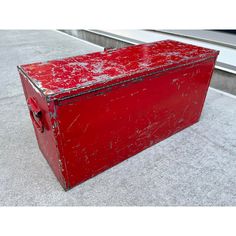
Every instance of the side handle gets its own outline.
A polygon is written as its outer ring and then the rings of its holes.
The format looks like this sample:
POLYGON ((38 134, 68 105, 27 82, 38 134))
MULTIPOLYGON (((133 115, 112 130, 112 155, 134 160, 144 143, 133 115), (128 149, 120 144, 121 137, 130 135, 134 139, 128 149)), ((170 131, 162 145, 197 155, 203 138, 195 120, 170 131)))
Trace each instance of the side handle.
POLYGON ((35 128, 41 132, 42 133, 44 132, 44 128, 42 120, 42 112, 39 107, 36 101, 33 97, 29 97, 27 100, 27 104, 30 112, 30 116, 33 124, 35 128))

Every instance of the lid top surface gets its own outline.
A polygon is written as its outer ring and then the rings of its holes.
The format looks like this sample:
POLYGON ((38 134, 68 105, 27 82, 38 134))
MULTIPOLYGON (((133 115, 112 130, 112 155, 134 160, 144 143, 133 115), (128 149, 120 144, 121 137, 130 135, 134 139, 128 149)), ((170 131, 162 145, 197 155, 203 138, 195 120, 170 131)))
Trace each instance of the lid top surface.
POLYGON ((152 43, 144 44, 100 52, 88 54, 62 59, 24 65, 20 66, 21 70, 27 75, 34 84, 46 97, 55 94, 61 94, 73 90, 80 90, 84 88, 95 87, 100 87, 109 81, 116 81, 122 78, 141 75, 143 73, 163 71, 170 68, 178 65, 182 65, 217 55, 218 51, 170 40, 165 40, 152 43))

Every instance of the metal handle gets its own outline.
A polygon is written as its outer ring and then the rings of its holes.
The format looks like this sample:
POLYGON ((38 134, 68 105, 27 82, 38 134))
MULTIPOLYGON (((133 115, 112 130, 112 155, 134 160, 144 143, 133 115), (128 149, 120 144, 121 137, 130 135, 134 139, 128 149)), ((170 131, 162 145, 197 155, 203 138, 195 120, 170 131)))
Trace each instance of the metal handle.
POLYGON ((44 132, 44 128, 42 120, 42 113, 35 99, 31 97, 27 99, 27 104, 30 112, 30 116, 33 124, 35 128, 39 130, 41 133, 44 132))

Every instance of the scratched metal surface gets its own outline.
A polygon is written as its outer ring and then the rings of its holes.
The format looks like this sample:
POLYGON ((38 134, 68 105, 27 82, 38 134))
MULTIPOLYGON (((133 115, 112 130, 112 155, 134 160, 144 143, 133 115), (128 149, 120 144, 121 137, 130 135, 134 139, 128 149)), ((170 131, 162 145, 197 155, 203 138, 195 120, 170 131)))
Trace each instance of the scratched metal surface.
POLYGON ((140 42, 151 42, 168 38, 182 42, 189 43, 200 46, 210 48, 217 50, 221 52, 217 60, 217 62, 223 63, 224 65, 224 69, 230 69, 232 72, 235 71, 236 62, 235 57, 236 59, 236 52, 235 48, 219 45, 207 42, 200 41, 196 39, 191 39, 184 37, 178 36, 176 35, 166 34, 162 32, 153 32, 142 30, 107 30, 104 32, 112 34, 113 36, 117 35, 127 38, 125 39, 134 40, 140 42))
POLYGON ((165 40, 159 42, 140 45, 102 52, 95 53, 86 55, 68 58, 61 60, 55 60, 47 62, 37 63, 21 66, 22 69, 36 86, 46 95, 62 94, 73 89, 79 91, 86 87, 91 87, 96 88, 103 85, 109 81, 118 82, 123 78, 134 76, 138 76, 145 72, 145 74, 153 72, 163 71, 170 68, 191 63, 212 57, 214 57, 217 53, 216 51, 204 48, 169 40, 165 40))
POLYGON ((23 93, 15 67, 19 64, 27 63, 31 60, 33 61, 63 56, 63 52, 54 50, 62 41, 65 46, 65 54, 72 57, 80 43, 51 31, 0 31, 0 48, 1 52, 0 57, 0 77, 2 86, 0 88, 0 118, 1 122, 0 131, 0 206, 17 206, 59 206, 90 205, 100 206, 105 205, 139 205, 152 205, 156 206, 177 205, 232 205, 236 206, 236 98, 211 89, 209 91, 200 121, 195 125, 148 149, 107 171, 67 192, 62 189, 38 148, 26 105, 23 93), (43 44, 44 52, 38 52, 34 49, 26 50, 28 43, 33 48, 43 44), (45 42, 45 37, 51 39, 51 43, 45 42), (70 51, 70 44, 74 45, 70 51))

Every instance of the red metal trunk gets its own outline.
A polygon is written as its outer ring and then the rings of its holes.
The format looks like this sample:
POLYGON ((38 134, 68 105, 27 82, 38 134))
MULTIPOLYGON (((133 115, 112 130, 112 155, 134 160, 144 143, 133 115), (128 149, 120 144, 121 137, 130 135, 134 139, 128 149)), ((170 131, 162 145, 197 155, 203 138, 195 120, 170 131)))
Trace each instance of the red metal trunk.
POLYGON ((213 50, 169 40, 123 48, 41 63, 19 66, 19 71, 39 146, 61 184, 66 190, 105 170, 198 121, 200 116, 211 78, 218 52, 213 50))

